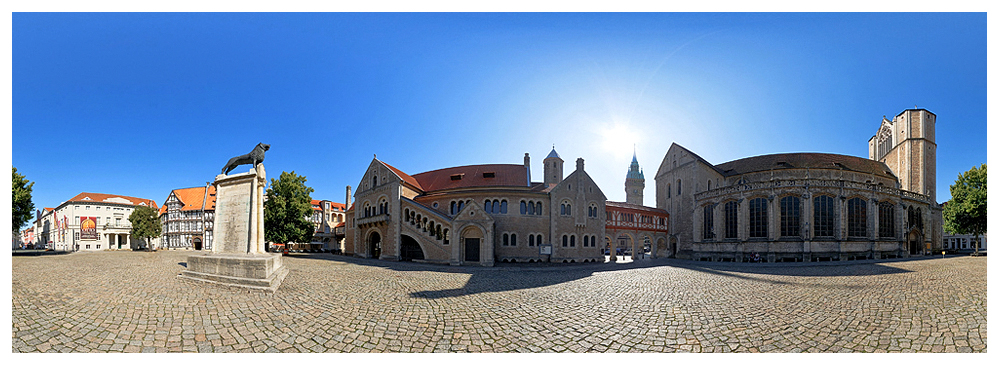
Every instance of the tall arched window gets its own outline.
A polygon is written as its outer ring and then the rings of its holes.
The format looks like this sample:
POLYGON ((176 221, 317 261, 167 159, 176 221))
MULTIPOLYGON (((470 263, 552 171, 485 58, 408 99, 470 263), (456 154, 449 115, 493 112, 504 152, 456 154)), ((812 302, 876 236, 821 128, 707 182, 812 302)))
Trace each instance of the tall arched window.
POLYGON ((517 238, 516 233, 512 233, 511 236, 511 246, 517 246, 517 238))
POLYGON ((568 247, 568 236, 564 234, 562 237, 562 247, 568 247))
POLYGON ((502 246, 509 246, 509 234, 505 233, 503 234, 502 235, 502 246))
POLYGON ((750 237, 755 238, 765 238, 768 236, 767 203, 767 199, 762 197, 750 200, 749 205, 749 221, 750 237))
POLYGON ((709 204, 703 207, 703 239, 714 239, 714 204, 709 204))
POLYGON ((681 181, 679 178, 677 181, 677 194, 680 195, 682 191, 681 190, 681 181))
POLYGON ((520 200, 520 213, 521 215, 525 215, 527 212, 527 206, 526 202, 522 200, 521 202, 520 200))
POLYGON ((542 203, 537 201, 535 209, 535 214, 538 215, 542 215, 542 203))
POLYGON ((575 235, 571 235, 570 238, 570 247, 575 247, 575 235))
POLYGON ((507 212, 507 200, 502 200, 500 204, 500 213, 502 214, 506 214, 507 212))
POLYGON ((671 184, 668 183, 667 187, 667 191, 668 197, 666 198, 671 198, 672 194, 672 191, 671 184))
POLYGON ((725 238, 731 239, 738 238, 738 203, 735 201, 730 201, 725 204, 725 238))
POLYGON ((866 201, 858 196, 849 200, 847 205, 848 211, 848 236, 857 237, 863 237, 867 236, 867 212, 866 201))
POLYGON ((894 223, 895 223, 894 205, 889 201, 879 203, 879 237, 884 238, 892 238, 896 236, 894 223))
POLYGON ((490 200, 485 200, 484 203, 484 210, 488 213, 490 213, 492 210, 492 201, 490 200))
POLYGON ((450 204, 450 214, 453 215, 456 213, 456 207, 457 209, 456 203, 455 201, 451 201, 450 204))
POLYGON ((443 228, 443 243, 444 245, 448 245, 450 241, 449 233, 449 229, 445 228, 444 230, 443 228))
POLYGON ((529 239, 528 246, 531 247, 535 246, 535 236, 533 235, 529 235, 529 239))
POLYGON ((786 196, 780 200, 781 232, 781 236, 800 236, 800 199, 796 196, 786 196))
POLYGON ((835 210, 834 205, 834 198, 826 195, 821 195, 814 198, 814 202, 813 206, 814 216, 813 220, 814 224, 814 236, 819 237, 834 237, 834 214, 835 210))

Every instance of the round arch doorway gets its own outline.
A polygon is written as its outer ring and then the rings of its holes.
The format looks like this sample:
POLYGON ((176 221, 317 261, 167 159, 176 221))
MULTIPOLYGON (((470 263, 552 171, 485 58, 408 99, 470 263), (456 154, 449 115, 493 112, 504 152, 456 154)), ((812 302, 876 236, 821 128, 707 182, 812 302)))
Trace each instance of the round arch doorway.
POLYGON ((372 258, 379 258, 381 254, 381 238, 379 232, 373 232, 369 235, 368 244, 368 251, 372 258))
POLYGON ((402 261, 421 260, 425 259, 422 249, 417 241, 413 238, 407 235, 401 235, 400 242, 400 255, 402 261))
POLYGON ((195 250, 202 250, 202 240, 199 238, 194 238, 193 241, 193 246, 195 250))

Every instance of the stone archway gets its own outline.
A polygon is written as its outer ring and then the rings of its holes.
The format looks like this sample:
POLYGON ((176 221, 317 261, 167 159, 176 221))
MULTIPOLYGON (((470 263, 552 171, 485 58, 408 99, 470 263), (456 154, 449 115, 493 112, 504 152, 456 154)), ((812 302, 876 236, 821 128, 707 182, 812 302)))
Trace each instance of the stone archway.
POLYGON ((417 240, 407 235, 400 235, 400 260, 404 261, 419 260, 425 259, 424 253, 417 240))
POLYGON ((376 230, 370 233, 366 242, 367 244, 368 252, 371 258, 378 258, 381 254, 382 245, 381 236, 376 230))
POLYGON ((194 238, 193 241, 193 245, 195 250, 202 250, 202 240, 199 238, 194 238))
POLYGON ((923 244, 922 236, 919 231, 915 229, 907 235, 907 250, 910 255, 919 255, 923 254, 923 244))

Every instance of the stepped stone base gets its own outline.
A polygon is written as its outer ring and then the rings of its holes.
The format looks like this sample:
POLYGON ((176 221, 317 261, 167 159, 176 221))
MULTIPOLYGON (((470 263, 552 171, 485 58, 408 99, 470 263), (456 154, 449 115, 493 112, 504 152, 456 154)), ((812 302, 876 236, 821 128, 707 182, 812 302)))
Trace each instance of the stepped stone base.
POLYGON ((287 267, 283 265, 281 254, 217 254, 212 253, 188 256, 187 269, 177 277, 193 280, 230 286, 275 292, 288 272, 287 267))

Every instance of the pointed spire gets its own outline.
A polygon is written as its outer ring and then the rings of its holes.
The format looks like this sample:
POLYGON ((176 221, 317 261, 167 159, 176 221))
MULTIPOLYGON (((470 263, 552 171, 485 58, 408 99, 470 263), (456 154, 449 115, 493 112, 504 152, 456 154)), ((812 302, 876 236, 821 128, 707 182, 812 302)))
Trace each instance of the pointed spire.
POLYGON ((546 159, 551 158, 561 158, 555 149, 555 145, 553 143, 553 147, 551 151, 546 157, 546 159))

